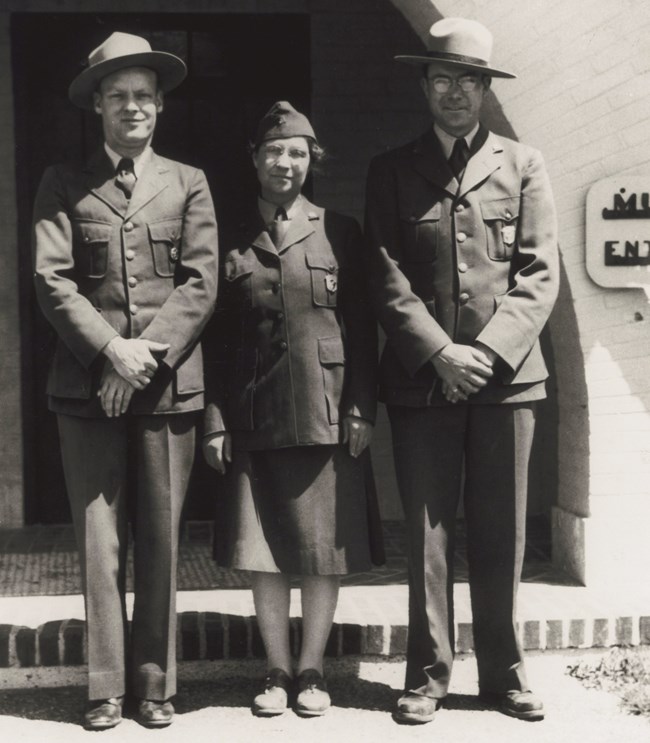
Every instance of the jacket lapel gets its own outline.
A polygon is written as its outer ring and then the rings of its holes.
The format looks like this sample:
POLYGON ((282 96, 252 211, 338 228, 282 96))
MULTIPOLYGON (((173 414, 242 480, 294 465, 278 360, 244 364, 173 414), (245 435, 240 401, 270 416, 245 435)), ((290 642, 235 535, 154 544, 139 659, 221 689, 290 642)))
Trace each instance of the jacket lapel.
POLYGON ((301 196, 298 208, 290 221, 287 232, 282 243, 278 248, 278 253, 282 253, 295 244, 303 240, 310 235, 314 233, 315 229, 313 222, 319 219, 319 215, 317 209, 305 198, 301 196))
POLYGON ((111 161, 103 148, 93 154, 86 164, 85 171, 87 175, 86 185, 90 191, 116 213, 120 216, 124 216, 127 206, 127 202, 124 196, 116 186, 114 181, 115 175, 111 161))
POLYGON ((432 128, 416 141, 413 151, 413 167, 421 175, 439 188, 447 192, 453 197, 457 194, 459 185, 451 170, 442 150, 440 143, 432 128))
POLYGON ((130 218, 141 209, 145 206, 161 192, 168 187, 167 175, 170 170, 166 163, 153 152, 152 157, 137 181, 127 208, 126 215, 126 219, 130 218))
POLYGON ((463 176, 459 191, 457 195, 460 197, 474 188, 501 166, 503 148, 497 136, 490 132, 485 142, 478 152, 470 158, 463 176))

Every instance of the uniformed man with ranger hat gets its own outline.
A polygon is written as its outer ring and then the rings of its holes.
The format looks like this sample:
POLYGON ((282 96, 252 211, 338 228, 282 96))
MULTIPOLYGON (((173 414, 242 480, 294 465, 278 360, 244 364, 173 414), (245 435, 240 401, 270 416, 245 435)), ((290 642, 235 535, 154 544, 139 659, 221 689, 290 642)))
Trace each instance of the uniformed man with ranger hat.
POLYGON ((401 722, 423 723, 432 720, 448 689, 454 652, 453 580, 454 531, 459 496, 463 491, 474 638, 481 697, 508 715, 533 721, 544 717, 543 703, 529 690, 515 624, 516 596, 524 552, 528 465, 534 426, 536 401, 544 398, 547 371, 538 340, 558 292, 558 257, 555 213, 550 186, 541 155, 536 150, 490 132, 478 119, 493 78, 515 77, 490 65, 492 38, 487 28, 472 20, 449 17, 431 25, 425 53, 397 56, 396 60, 417 66, 434 124, 416 141, 375 158, 368 173, 366 226, 371 297, 388 340, 380 363, 380 398, 387 404, 392 430, 396 471, 407 524, 410 598, 406 682, 394 717, 401 722))
POLYGON ((79 547, 86 611, 90 701, 84 724, 94 730, 112 728, 121 721, 125 692, 137 698, 137 720, 150 727, 169 725, 175 712, 169 699, 176 691, 176 569, 180 515, 194 455, 196 418, 203 406, 202 356, 198 339, 215 303, 218 271, 216 225, 212 200, 202 171, 161 157, 152 150, 151 143, 164 95, 186 77, 185 63, 174 55, 152 50, 145 38, 116 32, 90 54, 87 67, 72 81, 68 95, 74 104, 101 116, 105 144, 84 164, 68 163, 49 168, 44 174, 36 200, 34 219, 34 275, 39 304, 59 336, 47 386, 50 409, 57 414, 66 483, 79 547), (125 599, 128 518, 134 525, 134 604, 130 639, 128 633, 125 599))

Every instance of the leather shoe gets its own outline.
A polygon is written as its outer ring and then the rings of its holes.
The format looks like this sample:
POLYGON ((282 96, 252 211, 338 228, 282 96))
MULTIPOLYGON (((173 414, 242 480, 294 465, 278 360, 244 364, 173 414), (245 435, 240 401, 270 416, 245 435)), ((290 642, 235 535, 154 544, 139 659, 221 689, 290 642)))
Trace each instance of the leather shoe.
POLYGON ((122 711, 123 697, 117 698, 110 698, 102 700, 91 700, 89 703, 89 708, 84 715, 84 727, 89 730, 104 730, 112 728, 118 725, 122 720, 122 711))
POLYGON ((324 678, 320 672, 313 668, 304 670, 297 676, 297 695, 295 709, 296 713, 302 716, 322 716, 331 705, 331 701, 324 678))
POLYGON ((511 690, 503 693, 496 693, 480 692, 479 697, 485 701, 492 704, 501 712, 512 717, 523 720, 532 721, 536 721, 544 719, 545 712, 542 701, 530 691, 511 690))
POLYGON ((398 699, 397 708, 392 717, 398 722, 414 724, 421 724, 429 722, 433 720, 440 703, 440 699, 425 696, 411 692, 407 692, 398 699))
POLYGON ((253 705, 253 711, 255 715, 264 717, 269 716, 281 715, 287 710, 288 702, 288 695, 292 681, 291 677, 283 670, 279 668, 273 668, 265 678, 263 691, 254 698, 253 705))
POLYGON ((139 703, 136 719, 143 727, 154 728, 165 727, 171 724, 174 714, 174 707, 170 701, 161 701, 142 699, 139 703))

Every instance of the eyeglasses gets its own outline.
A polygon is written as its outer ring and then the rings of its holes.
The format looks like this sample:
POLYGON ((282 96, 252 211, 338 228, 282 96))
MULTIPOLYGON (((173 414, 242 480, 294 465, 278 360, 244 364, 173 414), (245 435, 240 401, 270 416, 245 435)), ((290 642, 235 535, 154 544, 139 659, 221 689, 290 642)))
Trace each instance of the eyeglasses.
POLYGON ((431 78, 427 78, 428 82, 437 93, 443 94, 448 92, 454 84, 458 84, 461 90, 466 93, 475 91, 482 79, 477 75, 465 75, 455 79, 444 76, 436 76, 431 78))

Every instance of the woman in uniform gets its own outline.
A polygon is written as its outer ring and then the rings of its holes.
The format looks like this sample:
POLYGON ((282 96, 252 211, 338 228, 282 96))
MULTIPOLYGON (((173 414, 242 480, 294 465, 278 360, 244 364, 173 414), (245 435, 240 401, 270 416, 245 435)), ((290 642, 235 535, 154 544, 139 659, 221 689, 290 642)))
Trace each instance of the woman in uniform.
POLYGON ((215 529, 215 556, 220 566, 250 571, 259 628, 268 658, 268 674, 261 692, 254 698, 253 711, 263 717, 282 713, 288 708, 288 694, 296 690, 295 711, 303 715, 322 715, 331 704, 323 675, 323 657, 337 603, 340 575, 370 569, 372 560, 381 561, 379 526, 368 452, 376 408, 376 325, 367 302, 362 266, 361 231, 354 219, 316 207, 301 192, 309 170, 324 156, 309 120, 286 102, 275 103, 259 124, 252 155, 260 190, 246 222, 225 228, 222 289, 213 325, 213 340, 207 343, 209 395, 203 451, 209 464, 225 476, 215 529), (294 668, 290 645, 290 580, 296 576, 301 589, 302 643, 294 668))

